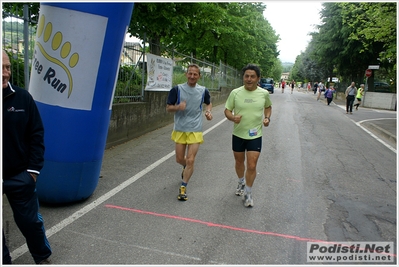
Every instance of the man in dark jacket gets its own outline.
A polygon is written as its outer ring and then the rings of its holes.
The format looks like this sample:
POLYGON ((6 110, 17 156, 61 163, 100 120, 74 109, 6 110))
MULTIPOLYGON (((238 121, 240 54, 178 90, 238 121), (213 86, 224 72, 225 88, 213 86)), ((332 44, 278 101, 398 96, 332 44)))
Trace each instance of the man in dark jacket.
MULTIPOLYGON (((18 227, 24 236, 30 252, 36 264, 50 264, 49 256, 52 252, 47 238, 45 234, 44 226, 42 217, 39 211, 39 205, 36 190, 36 180, 43 166, 44 158, 44 130, 40 115, 35 103, 28 91, 10 84, 11 66, 7 53, 3 50, 2 63, 3 109, 3 194, 6 194, 8 200, 14 215, 14 219, 18 227)), ((5 243, 4 229, 3 232, 3 264, 11 264, 11 257, 8 249, 5 243)))

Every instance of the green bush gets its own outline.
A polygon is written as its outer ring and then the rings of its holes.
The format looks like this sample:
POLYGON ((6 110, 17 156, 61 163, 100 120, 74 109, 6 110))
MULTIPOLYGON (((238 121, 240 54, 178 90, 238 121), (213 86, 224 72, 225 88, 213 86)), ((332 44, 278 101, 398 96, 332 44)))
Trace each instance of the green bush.
POLYGON ((13 54, 7 53, 10 59, 11 67, 11 77, 10 82, 15 85, 22 88, 27 88, 25 87, 25 83, 24 66, 23 55, 13 54))
POLYGON ((182 66, 174 66, 173 69, 173 73, 177 74, 178 73, 185 73, 185 71, 184 71, 182 66))

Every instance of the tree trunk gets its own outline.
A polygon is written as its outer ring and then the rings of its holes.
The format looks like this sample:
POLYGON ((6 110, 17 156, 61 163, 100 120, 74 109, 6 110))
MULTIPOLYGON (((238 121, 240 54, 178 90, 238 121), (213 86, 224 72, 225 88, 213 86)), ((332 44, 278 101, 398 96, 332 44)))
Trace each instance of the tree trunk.
POLYGON ((160 35, 159 37, 158 35, 150 38, 149 49, 150 47, 150 53, 156 55, 161 56, 160 35))

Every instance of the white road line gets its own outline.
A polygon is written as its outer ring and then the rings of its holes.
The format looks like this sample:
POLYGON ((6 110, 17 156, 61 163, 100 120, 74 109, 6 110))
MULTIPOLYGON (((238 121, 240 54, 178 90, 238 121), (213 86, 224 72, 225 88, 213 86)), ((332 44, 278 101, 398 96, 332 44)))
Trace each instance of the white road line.
MULTIPOLYGON (((371 119, 369 120, 365 120, 357 122, 356 122, 352 120, 354 123, 370 135, 385 146, 389 149, 395 153, 397 153, 397 150, 393 147, 378 137, 367 129, 361 125, 361 123, 369 121, 377 120, 379 119, 371 119)), ((383 118, 386 119, 390 119, 388 118, 383 118)), ((395 118, 390 118, 393 119, 395 118)))
MULTIPOLYGON (((363 130, 385 146, 389 149, 395 153, 397 153, 397 152, 396 148, 393 147, 378 137, 367 129, 361 125, 361 123, 369 121, 385 119, 396 119, 394 118, 380 118, 374 119, 364 120, 357 122, 349 118, 354 124, 358 126, 363 130)), ((346 110, 346 106, 338 105, 336 105, 344 110, 346 110)), ((383 112, 385 111, 380 111, 383 112)))
MULTIPOLYGON (((48 238, 57 233, 67 226, 75 221, 115 195, 130 185, 161 164, 176 154, 174 150, 168 154, 127 180, 108 192, 98 198, 89 204, 85 206, 81 209, 77 211, 70 216, 63 220, 46 231, 46 235, 48 238)), ((13 260, 18 258, 28 251, 26 243, 25 244, 16 249, 10 253, 13 260)), ((225 118, 207 130, 203 132, 203 136, 213 130, 228 119, 225 118)))

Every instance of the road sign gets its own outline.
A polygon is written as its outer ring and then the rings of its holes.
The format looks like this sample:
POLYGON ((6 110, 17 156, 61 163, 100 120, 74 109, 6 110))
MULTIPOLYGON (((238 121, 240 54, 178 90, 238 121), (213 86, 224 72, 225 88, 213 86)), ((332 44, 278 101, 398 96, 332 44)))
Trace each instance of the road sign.
POLYGON ((366 77, 371 77, 372 73, 372 70, 371 69, 367 69, 365 72, 366 77))
POLYGON ((379 69, 379 65, 370 65, 369 64, 368 69, 374 69, 378 70, 379 69))

